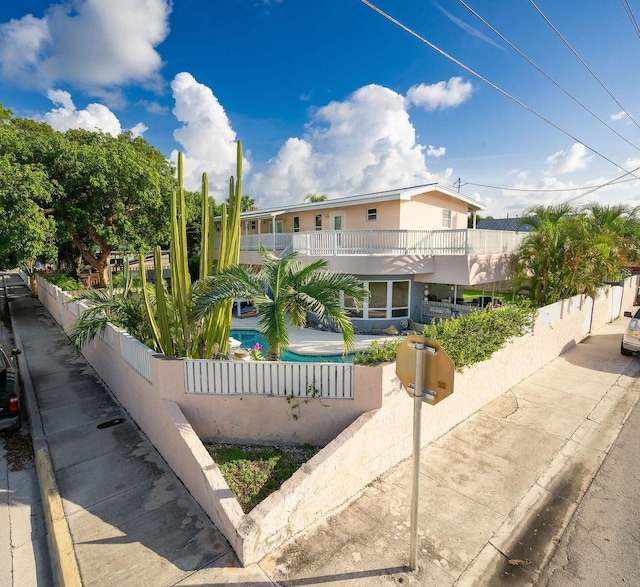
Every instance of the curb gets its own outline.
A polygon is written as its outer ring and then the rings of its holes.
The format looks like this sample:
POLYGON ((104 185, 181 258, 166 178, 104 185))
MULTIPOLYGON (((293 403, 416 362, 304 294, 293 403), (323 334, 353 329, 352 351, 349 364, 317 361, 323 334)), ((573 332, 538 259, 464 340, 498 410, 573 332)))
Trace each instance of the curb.
MULTIPOLYGON (((621 432, 632 411, 640 401, 640 395, 637 390, 631 395, 624 394, 634 385, 634 377, 639 374, 640 370, 631 367, 624 371, 603 397, 615 393, 614 388, 620 388, 624 391, 615 401, 604 418, 597 425, 598 429, 601 425, 609 432, 597 440, 583 444, 570 439, 564 446, 496 532, 459 578, 455 587, 473 587, 492 584, 483 581, 507 582, 512 585, 534 587, 547 565, 576 511, 621 432), (555 515, 547 525, 547 533, 541 544, 537 545, 536 560, 525 560, 518 546, 525 539, 529 525, 545 511, 555 510, 555 515), (596 460, 584 456, 591 451, 600 452, 603 458, 596 460), (570 485, 570 495, 560 495, 561 487, 566 490, 566 485, 570 485), (566 475, 574 479, 567 482, 566 475), (511 568, 512 572, 504 571, 511 568)), ((539 519, 536 526, 545 526, 539 519)))
MULTIPOLYGON (((49 551, 55 584, 60 587, 82 587, 82 582, 70 532, 60 496, 50 455, 43 429, 42 422, 27 362, 23 353, 17 356, 23 386, 22 390, 29 419, 29 427, 32 438, 35 456, 36 470, 39 483, 48 539, 49 551)), ((3 275, 3 288, 10 316, 14 340, 18 349, 23 346, 20 334, 15 324, 12 307, 6 292, 6 279, 3 275)))

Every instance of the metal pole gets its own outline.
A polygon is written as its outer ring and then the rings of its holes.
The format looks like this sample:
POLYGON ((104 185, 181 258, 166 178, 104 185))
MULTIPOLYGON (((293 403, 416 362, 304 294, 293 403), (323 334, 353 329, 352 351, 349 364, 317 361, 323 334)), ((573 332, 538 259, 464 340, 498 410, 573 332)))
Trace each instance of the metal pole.
POLYGON ((417 528, 418 516, 419 494, 420 456, 421 432, 421 413, 423 389, 422 387, 423 377, 423 355, 424 343, 420 342, 415 342, 416 363, 414 389, 413 445, 413 475, 411 509, 410 534, 410 567, 411 571, 417 571, 417 528))

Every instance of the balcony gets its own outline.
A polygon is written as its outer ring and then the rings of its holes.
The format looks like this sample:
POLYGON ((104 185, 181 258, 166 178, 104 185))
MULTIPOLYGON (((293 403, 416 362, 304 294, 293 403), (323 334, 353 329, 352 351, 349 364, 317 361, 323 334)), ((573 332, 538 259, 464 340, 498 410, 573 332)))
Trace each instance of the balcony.
POLYGON ((416 256, 431 257, 441 255, 489 255, 513 253, 525 237, 526 233, 492 230, 461 229, 459 230, 415 231, 405 230, 355 230, 257 234, 243 235, 241 239, 241 251, 257 251, 261 242, 268 250, 278 255, 295 252, 302 256, 324 257, 373 255, 388 256, 416 256))

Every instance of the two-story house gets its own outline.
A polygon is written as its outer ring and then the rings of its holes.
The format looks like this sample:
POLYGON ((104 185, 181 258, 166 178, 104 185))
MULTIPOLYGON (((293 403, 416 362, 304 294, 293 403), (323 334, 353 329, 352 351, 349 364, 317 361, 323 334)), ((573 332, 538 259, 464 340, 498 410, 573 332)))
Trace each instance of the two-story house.
POLYGON ((468 219, 484 208, 480 203, 452 190, 433 184, 299 204, 242 213, 241 264, 260 264, 259 243, 278 256, 293 252, 305 263, 324 257, 332 271, 355 275, 367 285, 371 297, 362 309, 356 310, 352 300, 344 298, 344 306, 350 309, 356 328, 362 329, 393 324, 400 328, 410 319, 417 322, 428 321, 430 317, 448 317, 463 309, 461 302, 463 288, 471 286, 478 289, 502 289, 510 278, 509 259, 523 236, 514 232, 467 229, 468 219))

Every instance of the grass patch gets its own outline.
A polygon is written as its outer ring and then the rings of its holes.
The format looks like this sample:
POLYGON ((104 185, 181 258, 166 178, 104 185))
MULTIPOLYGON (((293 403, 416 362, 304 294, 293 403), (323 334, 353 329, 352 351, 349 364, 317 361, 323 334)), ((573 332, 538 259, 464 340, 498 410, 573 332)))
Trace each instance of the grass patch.
POLYGON ((301 466, 320 450, 310 445, 294 446, 274 446, 236 445, 212 443, 206 443, 205 446, 218 466, 229 487, 240 504, 245 514, 249 512, 269 495, 278 489, 301 466))

